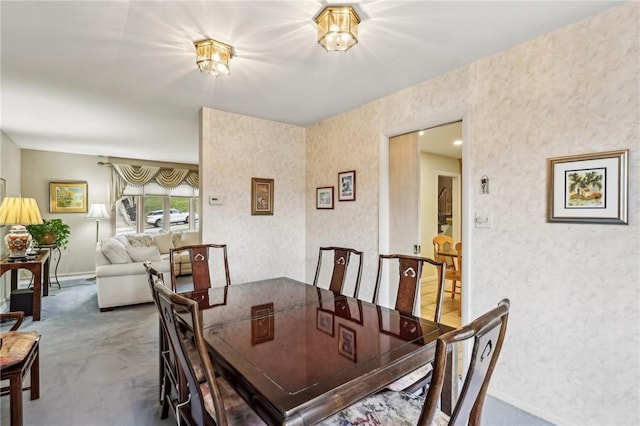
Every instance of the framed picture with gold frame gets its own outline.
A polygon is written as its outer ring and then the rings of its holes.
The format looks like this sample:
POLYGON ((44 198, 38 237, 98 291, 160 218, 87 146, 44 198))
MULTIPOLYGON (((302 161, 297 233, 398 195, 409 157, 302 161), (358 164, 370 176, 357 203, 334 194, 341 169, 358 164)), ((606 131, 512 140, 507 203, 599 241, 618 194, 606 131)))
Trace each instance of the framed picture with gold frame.
POLYGON ((260 178, 251 178, 251 215, 273 215, 274 207, 274 179, 260 178))
POLYGON ((552 158, 548 158, 548 222, 592 223, 611 224, 628 224, 628 183, 629 179, 628 164, 629 150, 606 152, 583 154, 552 158))
POLYGON ((88 186, 87 182, 77 181, 50 182, 50 202, 49 213, 87 213, 88 209, 87 205, 88 195, 88 186))

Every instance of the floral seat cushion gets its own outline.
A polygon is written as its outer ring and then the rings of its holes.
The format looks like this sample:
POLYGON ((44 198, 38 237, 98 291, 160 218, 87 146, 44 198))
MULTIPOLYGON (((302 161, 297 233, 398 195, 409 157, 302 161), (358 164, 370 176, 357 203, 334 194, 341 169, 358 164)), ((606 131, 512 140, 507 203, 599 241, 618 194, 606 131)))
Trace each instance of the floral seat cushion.
MULTIPOLYGON (((366 398, 317 424, 324 426, 416 426, 424 403, 424 398, 407 393, 392 391, 383 391, 366 398)), ((433 426, 446 426, 449 420, 448 416, 438 410, 432 423, 433 426)))

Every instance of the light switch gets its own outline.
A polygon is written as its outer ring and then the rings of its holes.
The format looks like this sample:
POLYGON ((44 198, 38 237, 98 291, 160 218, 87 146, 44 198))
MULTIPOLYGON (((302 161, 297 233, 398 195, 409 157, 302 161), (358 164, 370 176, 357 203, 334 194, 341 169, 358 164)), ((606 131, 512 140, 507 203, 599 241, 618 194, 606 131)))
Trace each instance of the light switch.
POLYGON ((493 214, 490 212, 485 212, 479 213, 481 212, 476 212, 475 215, 475 221, 474 219, 475 228, 493 228, 493 214))

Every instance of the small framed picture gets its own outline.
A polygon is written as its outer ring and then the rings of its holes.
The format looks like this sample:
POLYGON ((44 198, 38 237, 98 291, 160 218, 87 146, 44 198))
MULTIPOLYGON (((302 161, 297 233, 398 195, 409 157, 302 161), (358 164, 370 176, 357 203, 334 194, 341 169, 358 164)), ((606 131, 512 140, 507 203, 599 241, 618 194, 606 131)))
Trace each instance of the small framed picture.
POLYGON ((68 181, 70 182, 50 182, 50 202, 49 213, 87 213, 88 187, 87 182, 68 181))
POLYGON ((324 310, 320 308, 317 308, 317 329, 327 334, 332 337, 334 336, 334 317, 332 312, 324 310))
POLYGON ((330 187, 321 187, 317 188, 316 193, 316 209, 334 209, 334 187, 332 186, 330 187))
POLYGON ((339 201, 356 201, 356 170, 338 173, 339 201))
POLYGON ((598 153, 586 154, 552 158, 548 159, 548 222, 600 223, 607 224, 627 224, 628 172, 628 150, 598 153))
POLYGON ((275 336, 274 331, 274 303, 269 303, 267 304, 252 306, 251 311, 252 320, 251 325, 251 344, 254 345, 274 340, 275 336))
POLYGON ((339 325, 338 342, 338 352, 352 361, 356 362, 357 358, 356 339, 356 331, 341 324, 339 325))
POLYGON ((274 207, 274 179, 258 178, 252 178, 251 181, 251 215, 273 215, 274 207))

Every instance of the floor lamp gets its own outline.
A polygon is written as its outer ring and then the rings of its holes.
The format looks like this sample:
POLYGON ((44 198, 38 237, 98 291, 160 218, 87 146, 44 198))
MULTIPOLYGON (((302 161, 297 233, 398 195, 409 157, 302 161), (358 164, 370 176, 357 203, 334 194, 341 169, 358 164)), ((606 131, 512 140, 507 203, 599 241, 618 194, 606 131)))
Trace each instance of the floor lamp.
POLYGON ((105 219, 109 219, 110 216, 104 203, 92 203, 89 210, 87 217, 89 219, 96 219, 96 244, 99 240, 99 224, 100 220, 105 219))
MULTIPOLYGON (((89 210, 87 217, 89 219, 95 219, 96 223, 96 245, 99 240, 99 224, 100 220, 105 219, 109 219, 110 216, 104 203, 92 203, 89 210)), ((98 277, 90 277, 90 280, 94 280, 98 277)))

